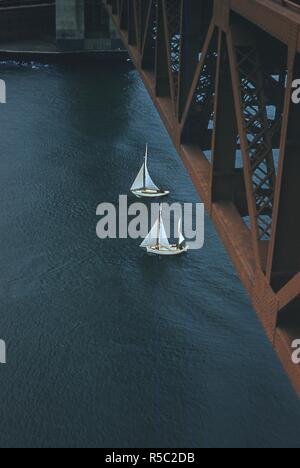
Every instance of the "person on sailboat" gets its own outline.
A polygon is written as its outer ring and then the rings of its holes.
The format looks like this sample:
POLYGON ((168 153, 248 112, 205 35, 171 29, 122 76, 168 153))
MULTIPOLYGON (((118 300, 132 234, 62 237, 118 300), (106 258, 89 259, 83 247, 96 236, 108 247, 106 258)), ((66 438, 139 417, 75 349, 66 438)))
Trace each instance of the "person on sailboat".
POLYGON ((138 198, 160 198, 169 195, 170 191, 165 191, 159 188, 153 181, 149 173, 148 168, 148 143, 146 146, 146 151, 145 156, 144 163, 138 175, 131 188, 131 192, 138 198))

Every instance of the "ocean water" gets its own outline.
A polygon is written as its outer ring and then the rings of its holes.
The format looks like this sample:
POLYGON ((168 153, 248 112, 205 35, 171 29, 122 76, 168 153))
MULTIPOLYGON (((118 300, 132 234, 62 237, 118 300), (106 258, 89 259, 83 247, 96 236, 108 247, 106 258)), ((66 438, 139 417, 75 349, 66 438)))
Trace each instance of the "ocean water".
POLYGON ((1 106, 0 177, 0 337, 7 342, 7 364, 0 366, 0 447, 280 447, 300 447, 300 405, 259 323, 226 253, 208 217, 206 221, 204 248, 180 258, 162 259, 146 256, 135 240, 99 240, 96 236, 96 206, 102 202, 117 203, 119 194, 127 194, 142 160, 145 141, 149 142, 151 149, 151 173, 166 187, 172 190, 170 201, 198 202, 198 196, 136 72, 124 64, 83 63, 59 65, 7 62, 0 65, 0 77, 6 81, 8 103, 1 106))

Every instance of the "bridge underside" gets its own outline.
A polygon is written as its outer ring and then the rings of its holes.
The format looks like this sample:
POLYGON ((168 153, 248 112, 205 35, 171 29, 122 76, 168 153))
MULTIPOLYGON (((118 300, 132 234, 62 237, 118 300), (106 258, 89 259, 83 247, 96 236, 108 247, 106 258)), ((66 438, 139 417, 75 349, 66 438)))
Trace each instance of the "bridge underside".
POLYGON ((268 335, 295 387, 300 395, 300 367, 292 363, 292 341, 300 337, 300 219, 299 212, 300 190, 300 133, 298 127, 300 120, 300 105, 293 104, 291 97, 293 80, 300 77, 300 9, 291 5, 299 2, 266 0, 105 0, 105 4, 156 106, 227 249, 268 335))

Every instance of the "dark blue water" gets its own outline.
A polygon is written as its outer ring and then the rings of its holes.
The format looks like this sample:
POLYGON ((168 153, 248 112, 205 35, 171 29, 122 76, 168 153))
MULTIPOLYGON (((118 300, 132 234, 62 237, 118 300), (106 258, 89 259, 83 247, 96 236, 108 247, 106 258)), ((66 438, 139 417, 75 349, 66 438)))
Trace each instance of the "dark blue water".
POLYGON ((1 107, 0 176, 0 246, 0 336, 8 344, 8 365, 0 367, 0 447, 45 447, 275 447, 300 446, 300 405, 269 344, 210 221, 206 221, 206 243, 204 249, 180 258, 163 260, 145 256, 135 240, 101 241, 95 235, 97 204, 104 201, 116 202, 120 193, 126 194, 140 164, 145 142, 149 141, 154 157, 151 161, 153 175, 161 173, 160 182, 173 191, 170 201, 197 202, 197 195, 136 73, 126 66, 93 64, 56 66, 1 64, 1 78, 7 80, 8 104, 1 107))

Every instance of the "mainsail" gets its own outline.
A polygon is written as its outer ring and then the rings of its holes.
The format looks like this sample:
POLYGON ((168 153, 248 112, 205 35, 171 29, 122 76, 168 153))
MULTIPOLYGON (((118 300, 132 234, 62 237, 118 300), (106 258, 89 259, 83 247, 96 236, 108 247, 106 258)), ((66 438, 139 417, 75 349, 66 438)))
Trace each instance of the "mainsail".
POLYGON ((145 176, 145 188, 150 190, 159 191, 159 189, 153 181, 149 173, 148 168, 148 143, 146 146, 145 160, 144 164, 145 176))
POLYGON ((147 190, 158 191, 160 190, 153 181, 149 173, 147 164, 148 160, 148 145, 147 143, 144 163, 138 175, 131 188, 131 191, 140 190, 144 189, 147 190))
POLYGON ((164 224, 162 218, 162 213, 160 210, 160 215, 158 220, 155 223, 152 228, 150 232, 141 245, 141 247, 156 247, 154 246, 161 247, 167 249, 171 248, 165 229, 164 224))
POLYGON ((171 247, 167 236, 162 218, 161 214, 160 216, 160 222, 159 239, 159 244, 161 247, 169 249, 171 247))
POLYGON ((157 220, 155 224, 153 226, 150 232, 143 242, 142 241, 141 247, 152 247, 157 245, 158 243, 159 224, 159 220, 157 220))

